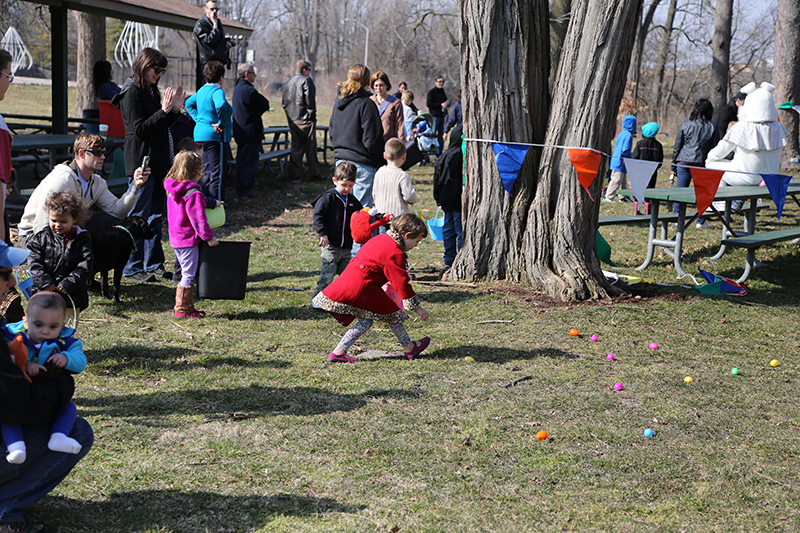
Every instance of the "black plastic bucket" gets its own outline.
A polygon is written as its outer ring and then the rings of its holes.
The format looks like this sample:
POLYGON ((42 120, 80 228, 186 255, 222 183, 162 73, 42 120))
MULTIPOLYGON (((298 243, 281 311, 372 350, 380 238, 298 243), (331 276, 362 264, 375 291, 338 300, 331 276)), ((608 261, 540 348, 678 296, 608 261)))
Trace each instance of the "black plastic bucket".
POLYGON ((200 243, 199 258, 199 266, 197 276, 198 292, 201 299, 218 299, 241 300, 245 298, 249 259, 250 241, 220 241, 218 246, 212 248, 205 243, 200 243))

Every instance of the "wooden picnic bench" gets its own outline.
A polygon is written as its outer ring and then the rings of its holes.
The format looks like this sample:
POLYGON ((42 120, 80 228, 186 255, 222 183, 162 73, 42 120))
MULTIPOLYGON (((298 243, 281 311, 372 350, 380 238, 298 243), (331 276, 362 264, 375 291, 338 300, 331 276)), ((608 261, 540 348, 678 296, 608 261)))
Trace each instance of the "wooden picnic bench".
POLYGON ((800 238, 800 227, 776 230, 731 237, 721 240, 722 245, 747 249, 747 258, 744 272, 737 282, 741 283, 747 280, 753 269, 756 263, 755 251, 762 246, 766 246, 781 242, 800 238))

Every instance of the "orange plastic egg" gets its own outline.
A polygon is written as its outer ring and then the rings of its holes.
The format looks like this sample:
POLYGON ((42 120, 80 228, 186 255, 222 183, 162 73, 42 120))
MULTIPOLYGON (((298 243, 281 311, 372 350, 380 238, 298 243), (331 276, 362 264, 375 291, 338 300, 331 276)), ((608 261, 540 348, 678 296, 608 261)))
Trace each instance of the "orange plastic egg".
POLYGON ((545 431, 539 431, 536 435, 537 440, 546 440, 548 437, 549 436, 547 432, 545 431))
POLYGON ((580 334, 578 330, 573 328, 569 330, 569 334, 572 336, 579 336, 580 334))

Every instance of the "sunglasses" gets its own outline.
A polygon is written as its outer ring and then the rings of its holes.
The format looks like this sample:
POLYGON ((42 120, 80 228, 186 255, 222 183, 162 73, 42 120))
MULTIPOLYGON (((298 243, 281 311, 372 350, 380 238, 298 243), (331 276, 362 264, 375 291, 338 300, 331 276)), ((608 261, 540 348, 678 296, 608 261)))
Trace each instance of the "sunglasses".
POLYGON ((210 11, 218 12, 220 8, 218 7, 213 7, 208 9, 212 10, 210 11))
POLYGON ((106 150, 104 149, 85 149, 84 152, 89 153, 95 156, 96 157, 101 157, 106 156, 106 150))
POLYGON ((7 282, 11 280, 13 273, 13 269, 10 269, 6 270, 0 270, 0 279, 1 279, 7 282))
POLYGON ((13 74, 9 74, 5 72, 0 71, 0 74, 2 74, 8 78, 9 82, 9 83, 13 83, 15 77, 13 74))
POLYGON ((156 75, 160 75, 166 72, 166 70, 168 69, 155 66, 151 67, 153 68, 156 75))

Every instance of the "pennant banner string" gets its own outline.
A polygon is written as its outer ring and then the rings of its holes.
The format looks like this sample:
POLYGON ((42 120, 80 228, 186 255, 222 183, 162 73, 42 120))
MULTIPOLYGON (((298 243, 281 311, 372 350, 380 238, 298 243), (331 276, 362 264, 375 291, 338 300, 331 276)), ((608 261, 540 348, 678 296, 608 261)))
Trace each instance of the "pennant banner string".
MULTIPOLYGON (((536 147, 548 147, 564 149, 569 149, 590 150, 606 156, 611 157, 609 154, 593 148, 558 145, 514 142, 507 142, 492 140, 472 138, 465 138, 464 141, 482 142, 489 143, 495 143, 511 145, 520 145, 536 147)), ((696 167, 679 163, 672 163, 666 162, 662 164, 683 168, 708 168, 708 170, 719 170, 723 172, 729 172, 739 174, 757 175, 761 176, 764 173, 752 172, 748 172, 743 170, 733 169, 716 169, 709 167, 696 167)))

